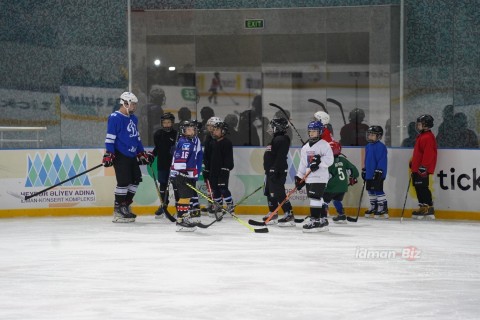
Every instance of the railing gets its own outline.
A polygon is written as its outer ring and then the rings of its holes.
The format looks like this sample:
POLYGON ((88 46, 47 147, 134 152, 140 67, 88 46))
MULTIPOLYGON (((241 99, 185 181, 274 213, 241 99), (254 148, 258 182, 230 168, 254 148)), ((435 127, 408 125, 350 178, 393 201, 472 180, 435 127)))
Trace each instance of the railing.
POLYGON ((40 131, 46 131, 48 127, 0 127, 0 148, 3 148, 4 142, 13 142, 17 143, 18 142, 36 142, 36 145, 38 149, 40 147, 40 143, 44 141, 40 139, 40 131), (35 131, 36 133, 36 139, 5 139, 4 136, 4 132, 25 132, 27 131, 35 131))

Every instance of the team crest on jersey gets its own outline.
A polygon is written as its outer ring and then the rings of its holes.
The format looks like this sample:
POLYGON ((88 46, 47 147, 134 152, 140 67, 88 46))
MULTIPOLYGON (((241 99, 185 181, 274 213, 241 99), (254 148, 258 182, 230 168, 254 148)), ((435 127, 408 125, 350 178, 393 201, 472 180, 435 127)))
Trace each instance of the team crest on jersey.
POLYGON ((127 127, 127 131, 130 132, 129 138, 130 137, 135 137, 139 135, 138 132, 137 128, 135 124, 131 119, 127 127))
POLYGON ((312 159, 315 155, 315 151, 308 151, 306 152, 307 156, 307 163, 311 163, 312 159))
POLYGON ((182 150, 186 151, 190 150, 190 143, 184 143, 182 146, 182 150))

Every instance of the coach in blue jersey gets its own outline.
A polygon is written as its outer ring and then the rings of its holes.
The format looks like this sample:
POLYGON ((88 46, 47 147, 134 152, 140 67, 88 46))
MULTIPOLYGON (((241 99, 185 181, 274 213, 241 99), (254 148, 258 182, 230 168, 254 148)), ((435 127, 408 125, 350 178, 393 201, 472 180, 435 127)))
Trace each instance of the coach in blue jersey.
POLYGON ((117 183, 115 191, 115 202, 114 207, 113 222, 135 222, 136 215, 131 212, 130 207, 139 184, 143 180, 139 166, 151 163, 154 159, 153 154, 144 150, 138 130, 138 120, 134 113, 137 107, 138 99, 133 93, 125 92, 120 95, 120 109, 110 115, 108 119, 106 139, 105 141, 106 151, 103 157, 103 163, 105 167, 114 166, 117 183))

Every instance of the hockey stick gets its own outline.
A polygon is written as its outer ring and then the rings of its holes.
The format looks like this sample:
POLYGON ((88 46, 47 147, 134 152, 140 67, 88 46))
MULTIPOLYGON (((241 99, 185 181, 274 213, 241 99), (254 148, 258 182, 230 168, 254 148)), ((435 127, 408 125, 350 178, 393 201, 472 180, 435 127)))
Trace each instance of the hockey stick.
POLYGON ((319 105, 328 115, 328 112, 324 104, 318 100, 314 99, 308 99, 308 103, 309 102, 319 105))
POLYGON ((364 180, 360 197, 359 202, 356 218, 351 217, 347 216, 347 221, 352 222, 357 222, 359 217, 360 209, 362 200, 365 187, 366 183, 366 180, 364 180))
MULTIPOLYGON (((261 222, 250 219, 248 222, 249 224, 257 226, 266 226, 267 224, 279 210, 289 199, 297 190, 297 186, 295 186, 286 196, 284 200, 280 203, 274 211, 270 213, 265 221, 261 222)), ((302 179, 299 183, 299 184, 303 183, 311 172, 311 170, 308 170, 304 177, 302 179)))
MULTIPOLYGON (((252 227, 242 220, 237 216, 233 213, 224 209, 225 208, 221 207, 222 213, 223 211, 222 217, 227 214, 229 214, 236 220, 241 224, 245 226, 251 231, 257 233, 268 233, 268 228, 264 228, 256 229, 252 227)), ((215 204, 215 202, 202 192, 194 187, 190 183, 186 183, 187 186, 194 190, 205 199, 213 204, 215 204)), ((197 224, 198 227, 203 228, 207 228, 216 222, 220 220, 217 219, 207 225, 197 224)))
POLYGON ((404 212, 406 204, 407 199, 410 186, 412 178, 410 177, 412 176, 410 176, 408 184, 406 193, 404 202, 401 214, 400 222, 402 223, 403 222, 404 212))
POLYGON ((346 121, 343 109, 342 104, 336 100, 331 98, 327 98, 326 101, 334 104, 339 107, 342 114, 342 117, 345 125, 347 124, 346 121))
POLYGON ((207 185, 208 195, 212 201, 213 200, 214 204, 212 205, 214 212, 215 217, 216 219, 214 220, 220 221, 223 219, 223 215, 220 216, 220 218, 217 214, 217 210, 220 209, 220 205, 213 199, 213 193, 211 186, 211 185, 208 179, 205 179, 206 187, 207 185))
MULTIPOLYGON (((155 186, 160 203, 160 207, 164 207, 164 203, 162 199, 161 194, 159 187, 157 183, 157 179, 155 175, 154 171, 150 163, 150 166, 152 173, 155 186)), ((176 218, 171 215, 165 208, 164 210, 163 210, 166 217, 172 222, 176 222, 176 218)), ((166 190, 166 195, 168 194, 166 190)), ((168 184, 167 187, 168 189, 168 184)))
POLYGON ((103 166, 103 163, 80 173, 67 179, 47 188, 29 195, 25 196, 11 191, 7 191, 7 193, 15 197, 23 200, 27 200, 31 198, 35 197, 47 191, 52 189, 65 183, 81 176, 87 173, 103 166))
POLYGON ((305 145, 305 143, 302 138, 298 131, 294 125, 289 118, 288 114, 286 112, 283 108, 278 105, 273 103, 269 103, 269 105, 278 109, 284 114, 287 120, 295 131, 297 135, 302 143, 302 145, 305 145))

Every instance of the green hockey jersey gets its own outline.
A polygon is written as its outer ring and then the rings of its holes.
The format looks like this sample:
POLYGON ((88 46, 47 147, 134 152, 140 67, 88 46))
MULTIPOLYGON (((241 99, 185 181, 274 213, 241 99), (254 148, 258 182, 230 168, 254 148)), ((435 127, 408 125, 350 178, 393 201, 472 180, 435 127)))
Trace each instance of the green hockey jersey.
POLYGON ((329 180, 325 192, 332 193, 343 193, 347 192, 349 183, 349 177, 358 178, 359 176, 359 172, 357 168, 346 158, 342 156, 335 156, 333 164, 329 168, 330 179, 329 180))

